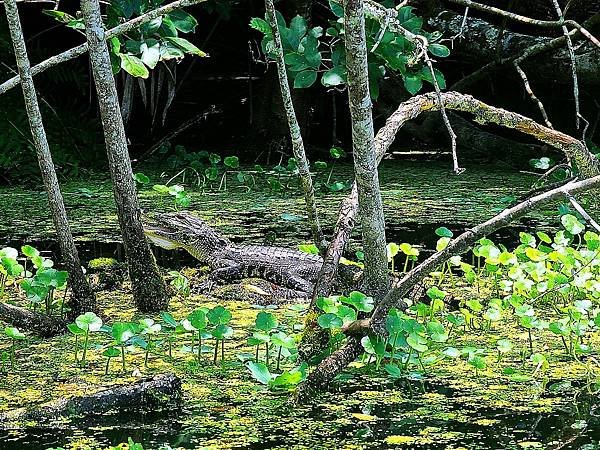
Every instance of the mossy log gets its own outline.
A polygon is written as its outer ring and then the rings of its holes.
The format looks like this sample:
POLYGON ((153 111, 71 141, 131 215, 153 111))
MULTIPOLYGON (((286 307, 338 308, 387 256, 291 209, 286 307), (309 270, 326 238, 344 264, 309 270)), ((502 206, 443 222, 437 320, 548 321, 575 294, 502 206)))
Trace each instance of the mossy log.
POLYGON ((5 303, 0 303, 0 319, 11 324, 23 331, 31 332, 37 336, 45 338, 53 337, 66 331, 66 321, 57 317, 51 317, 23 308, 5 303))
POLYGON ((32 407, 16 409, 0 415, 0 429, 13 428, 25 422, 42 422, 65 416, 88 416, 101 414, 114 411, 165 410, 178 408, 181 404, 181 380, 173 374, 161 374, 150 378, 143 379, 129 385, 119 386, 100 391, 89 395, 58 399, 32 407))

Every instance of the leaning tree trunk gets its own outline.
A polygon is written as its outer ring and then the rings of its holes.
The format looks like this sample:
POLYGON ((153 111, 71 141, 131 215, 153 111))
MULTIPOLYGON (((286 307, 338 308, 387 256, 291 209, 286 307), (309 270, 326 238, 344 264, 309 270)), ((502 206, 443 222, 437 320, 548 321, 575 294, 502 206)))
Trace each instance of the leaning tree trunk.
POLYGON ((43 124, 42 117, 38 102, 18 12, 16 0, 6 0, 4 3, 23 92, 26 109, 40 169, 55 227, 63 261, 69 273, 69 285, 72 291, 70 303, 70 316, 74 317, 88 311, 97 311, 96 298, 83 272, 68 220, 66 211, 43 124))
POLYGON ((145 312, 158 311, 167 307, 169 299, 164 281, 160 274, 153 255, 144 234, 136 188, 127 147, 126 137, 119 105, 118 96, 112 71, 108 49, 104 39, 104 30, 98 0, 81 0, 81 8, 86 28, 86 34, 91 64, 96 87, 104 131, 106 147, 121 231, 127 259, 129 274, 131 280, 134 300, 138 309, 145 312))
POLYGON ((389 286, 384 216, 377 169, 378 163, 375 151, 372 112, 372 104, 369 89, 367 53, 365 30, 364 8, 362 0, 347 0, 344 8, 346 58, 349 102, 351 114, 354 166, 360 209, 360 217, 365 258, 365 290, 379 299, 386 294, 389 286))
POLYGON ((323 235, 319 221, 314 189, 311 176, 309 163, 306 155, 301 131, 295 111, 286 70, 286 66, 284 58, 284 53, 277 21, 275 8, 272 0, 265 0, 266 16, 273 34, 273 40, 275 45, 276 61, 279 82, 283 105, 285 111, 291 139, 293 153, 298 165, 298 169, 305 197, 306 209, 312 232, 314 243, 319 249, 323 249, 325 246, 323 235))

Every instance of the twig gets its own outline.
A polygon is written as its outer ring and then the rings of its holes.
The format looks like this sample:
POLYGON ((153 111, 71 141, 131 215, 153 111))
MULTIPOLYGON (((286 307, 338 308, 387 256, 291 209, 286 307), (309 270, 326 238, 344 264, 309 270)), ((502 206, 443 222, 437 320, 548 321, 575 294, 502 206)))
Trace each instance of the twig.
POLYGON ((600 226, 587 212, 577 201, 569 192, 566 195, 568 199, 577 212, 594 228, 598 231, 600 231, 600 226))
POLYGON ((544 28, 555 28, 567 25, 576 28, 591 42, 595 45, 600 48, 600 41, 595 37, 585 28, 580 24, 573 20, 568 20, 560 19, 556 21, 551 21, 535 19, 506 11, 499 8, 478 3, 468 0, 448 0, 453 3, 465 6, 484 12, 505 17, 514 21, 544 28))
MULTIPOLYGON (((579 87, 576 63, 575 54, 572 41, 567 27, 562 25, 563 34, 565 37, 571 63, 571 67, 573 82, 573 90, 575 106, 575 117, 576 129, 579 130, 580 126, 580 116, 579 87)), ((552 0, 556 11, 560 19, 564 19, 564 16, 560 6, 557 0, 552 0)))
POLYGON ((515 68, 520 76, 523 82, 526 91, 530 97, 537 105, 541 113, 545 123, 549 128, 553 128, 553 126, 549 119, 543 104, 539 98, 535 95, 529 82, 526 74, 520 66, 518 62, 514 60, 513 64, 515 68))

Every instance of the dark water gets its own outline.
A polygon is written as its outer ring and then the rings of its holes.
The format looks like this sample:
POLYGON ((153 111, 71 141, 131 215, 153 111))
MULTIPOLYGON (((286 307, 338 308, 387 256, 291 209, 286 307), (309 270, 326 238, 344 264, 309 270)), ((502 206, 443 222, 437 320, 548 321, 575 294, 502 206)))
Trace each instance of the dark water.
MULTIPOLYGON (((104 416, 54 428, 34 427, 24 430, 0 431, 0 449, 5 450, 37 450, 60 446, 69 448, 68 443, 83 438, 93 438, 97 446, 80 448, 97 449, 127 441, 129 437, 143 444, 145 449, 157 450, 166 443, 174 448, 199 449, 210 443, 217 444, 216 448, 279 449, 302 448, 412 448, 437 450, 464 448, 481 450, 529 448, 587 450, 600 449, 600 399, 589 395, 578 395, 576 402, 564 402, 552 412, 521 411, 498 408, 467 406, 456 400, 457 392, 445 387, 426 386, 425 390, 446 396, 444 401, 431 410, 431 415, 414 415, 415 409, 427 407, 427 401, 418 398, 421 387, 414 385, 408 390, 415 391, 415 401, 392 405, 374 400, 360 407, 348 407, 343 414, 367 413, 377 418, 371 421, 359 422, 355 420, 346 425, 335 423, 336 414, 320 404, 293 410, 286 406, 271 412, 272 416, 265 416, 246 429, 230 426, 227 415, 199 407, 178 412, 145 414, 137 413, 104 416), (387 441, 394 436, 417 437, 418 441, 402 444, 387 441), (301 436, 290 432, 292 424, 299 421, 307 429, 301 436), (245 433, 247 438, 243 444, 228 439, 245 433), (207 415, 217 426, 206 426, 207 415), (485 425, 485 418, 494 421, 492 425, 485 425), (424 430, 434 430, 431 439, 424 430), (314 424, 324 424, 315 429, 314 424)), ((348 398, 351 393, 342 391, 338 399, 348 398)), ((249 406, 241 404, 241 415, 249 406)), ((335 397, 330 393, 329 401, 335 401, 335 397)), ((398 385, 397 389, 408 389, 398 385)))

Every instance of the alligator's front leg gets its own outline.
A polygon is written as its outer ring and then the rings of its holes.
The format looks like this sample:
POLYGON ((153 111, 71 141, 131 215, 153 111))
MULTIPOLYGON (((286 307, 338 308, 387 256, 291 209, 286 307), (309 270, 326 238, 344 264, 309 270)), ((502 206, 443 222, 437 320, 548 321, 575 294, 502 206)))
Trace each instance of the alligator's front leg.
POLYGON ((312 283, 290 272, 286 271, 283 271, 278 274, 278 278, 277 283, 285 287, 289 288, 293 290, 298 291, 311 295, 314 287, 312 283))

